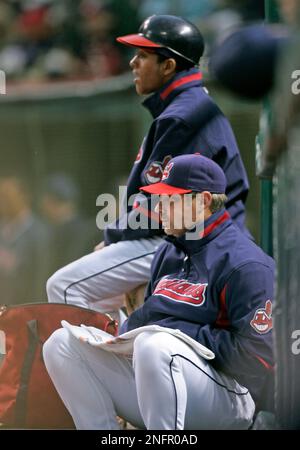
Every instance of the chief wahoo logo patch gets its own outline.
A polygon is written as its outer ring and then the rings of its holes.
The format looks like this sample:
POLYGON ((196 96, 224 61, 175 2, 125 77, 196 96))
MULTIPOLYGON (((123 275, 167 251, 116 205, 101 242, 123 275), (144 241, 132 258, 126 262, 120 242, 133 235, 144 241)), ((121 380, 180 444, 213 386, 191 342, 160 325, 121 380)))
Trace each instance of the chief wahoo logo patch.
POLYGON ((257 309, 252 320, 251 320, 250 324, 258 334, 265 334, 269 332, 273 327, 272 310, 272 304, 270 300, 267 300, 264 308, 261 308, 257 309))

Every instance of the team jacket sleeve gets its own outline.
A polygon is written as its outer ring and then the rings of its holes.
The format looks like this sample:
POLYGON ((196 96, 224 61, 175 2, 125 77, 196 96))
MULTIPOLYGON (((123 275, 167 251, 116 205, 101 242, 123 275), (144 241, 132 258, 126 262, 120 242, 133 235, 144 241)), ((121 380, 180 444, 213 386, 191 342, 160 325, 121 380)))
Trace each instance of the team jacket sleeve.
POLYGON ((226 207, 234 221, 239 225, 241 229, 245 231, 244 218, 244 204, 248 195, 249 185, 245 169, 233 132, 227 119, 222 115, 218 115, 211 120, 202 132, 201 136, 205 141, 207 145, 203 154, 205 156, 211 157, 223 170, 226 176, 227 182, 227 187, 226 192, 227 198, 226 207))
MULTIPOLYGON (((167 245, 162 243, 156 252, 152 261, 151 268, 151 276, 146 289, 145 294, 145 301, 152 294, 155 281, 152 281, 157 279, 159 275, 159 270, 167 249, 167 245)), ((143 313, 143 309, 144 303, 128 317, 123 323, 120 329, 119 334, 121 334, 133 329, 141 326, 144 324, 143 313)))
MULTIPOLYGON (((155 122, 151 127, 147 137, 144 149, 144 153, 149 155, 148 160, 138 182, 138 188, 147 185, 155 183, 160 181, 165 167, 172 157, 186 153, 192 153, 192 146, 190 142, 190 138, 192 131, 188 125, 183 121, 176 118, 170 117, 155 122)), ((143 194, 137 194, 134 201, 131 200, 130 204, 127 209, 118 220, 107 227, 104 233, 106 245, 117 242, 121 240, 131 240, 152 237, 156 235, 163 235, 163 231, 159 221, 158 216, 154 211, 157 199, 156 200, 149 195, 143 194)), ((134 167, 129 179, 134 178, 134 171, 139 169, 134 167)))
POLYGON ((249 263, 234 272, 227 281, 222 291, 221 302, 223 297, 223 316, 220 320, 220 329, 217 324, 214 326, 208 325, 200 327, 196 339, 209 348, 216 354, 212 364, 215 368, 232 375, 238 373, 245 376, 258 375, 267 369, 271 369, 273 364, 272 341, 272 306, 274 277, 271 269, 263 264, 249 263))

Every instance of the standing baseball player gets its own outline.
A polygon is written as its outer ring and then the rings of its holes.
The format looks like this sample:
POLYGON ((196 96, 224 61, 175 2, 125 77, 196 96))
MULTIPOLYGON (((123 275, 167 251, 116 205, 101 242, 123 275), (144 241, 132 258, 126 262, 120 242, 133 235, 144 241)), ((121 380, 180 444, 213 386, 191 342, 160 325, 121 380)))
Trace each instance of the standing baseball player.
MULTIPOLYGON (((160 180, 165 167, 172 157, 182 154, 199 153, 213 159, 223 168, 227 179, 227 208, 233 220, 245 233, 245 202, 248 191, 248 183, 246 173, 229 123, 202 86, 201 75, 197 66, 204 49, 203 37, 194 25, 180 17, 165 15, 155 15, 145 20, 138 33, 117 38, 120 43, 137 48, 136 54, 130 62, 137 93, 142 96, 147 95, 144 105, 153 116, 153 122, 139 150, 127 184, 127 198, 138 193, 139 187, 150 185, 160 180)), ((124 299, 121 295, 148 281, 150 277, 150 266, 156 250, 163 241, 163 227, 152 227, 150 222, 156 217, 146 201, 139 201, 138 195, 133 206, 127 206, 118 220, 105 230, 105 242, 100 244, 98 250, 62 268, 49 279, 47 285, 48 298, 50 302, 63 302, 95 309, 101 312, 118 311, 124 299), (132 229, 129 223, 140 215, 148 216, 149 223, 147 229, 132 229)))
POLYGON ((145 192, 167 196, 178 194, 176 201, 169 203, 162 202, 160 212, 165 232, 170 236, 157 252, 152 265, 151 277, 144 304, 130 315, 122 328, 123 332, 152 324, 161 325, 163 331, 142 331, 135 340, 132 360, 89 345, 78 340, 65 329, 57 330, 44 345, 44 356, 47 369, 61 397, 72 416, 78 429, 118 429, 116 414, 124 417, 139 428, 172 430, 191 429, 247 429, 251 425, 257 402, 261 400, 266 383, 272 378, 272 307, 274 272, 273 260, 269 257, 237 228, 224 208, 226 179, 220 167, 210 159, 199 155, 182 155, 171 160, 161 182, 142 188, 145 192), (169 333, 167 329, 178 329, 214 352, 216 358, 209 362, 197 354, 192 347, 169 333), (184 204, 192 194, 191 206, 196 226, 203 225, 201 234, 190 240, 191 229, 186 229, 185 220, 188 210, 184 204))

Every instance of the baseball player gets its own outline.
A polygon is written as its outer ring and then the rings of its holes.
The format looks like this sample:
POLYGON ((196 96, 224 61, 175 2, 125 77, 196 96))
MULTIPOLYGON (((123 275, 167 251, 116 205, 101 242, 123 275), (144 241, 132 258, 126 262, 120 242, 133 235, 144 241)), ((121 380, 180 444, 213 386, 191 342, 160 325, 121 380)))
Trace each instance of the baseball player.
MULTIPOLYGON (((199 153, 213 159, 223 168, 227 179, 227 208, 236 224, 246 232, 244 221, 245 217, 245 202, 248 191, 248 183, 246 173, 229 123, 202 86, 201 75, 197 67, 204 48, 202 35, 194 25, 180 17, 165 15, 156 15, 145 20, 139 29, 139 33, 118 38, 119 42, 136 48, 136 54, 130 62, 137 93, 142 96, 147 95, 144 105, 153 116, 153 122, 139 150, 127 183, 127 199, 139 192, 139 187, 150 185, 160 180, 165 167, 172 157, 182 154, 199 153)), ((149 281, 151 263, 156 250, 162 242, 164 233, 162 227, 151 227, 151 220, 157 218, 147 201, 139 201, 138 195, 133 206, 127 206, 118 220, 105 230, 105 242, 99 245, 98 250, 62 268, 49 279, 47 285, 48 298, 50 302, 64 302, 91 308, 103 312, 118 311, 123 301, 123 294, 149 281), (148 228, 133 229, 128 224, 141 214, 149 218, 148 228)))
POLYGON ((257 402, 262 399, 266 384, 272 379, 272 307, 274 272, 273 260, 244 235, 234 224, 224 207, 226 179, 220 167, 210 159, 199 155, 183 155, 173 158, 166 168, 162 181, 142 188, 147 193, 168 195, 179 193, 183 203, 192 192, 192 211, 195 216, 195 225, 203 224, 203 232, 195 239, 189 240, 190 229, 186 229, 183 220, 188 210, 181 205, 161 203, 160 212, 164 228, 169 237, 157 252, 153 261, 151 278, 143 305, 124 322, 121 332, 153 324, 162 326, 164 331, 142 331, 135 340, 132 360, 80 342, 65 329, 57 330, 44 345, 44 357, 47 369, 60 395, 79 429, 118 429, 116 414, 120 415, 140 428, 173 430, 190 429, 247 429, 251 424, 257 402), (177 329, 214 351, 215 358, 209 362, 197 354, 191 346, 169 333, 167 329, 177 329))

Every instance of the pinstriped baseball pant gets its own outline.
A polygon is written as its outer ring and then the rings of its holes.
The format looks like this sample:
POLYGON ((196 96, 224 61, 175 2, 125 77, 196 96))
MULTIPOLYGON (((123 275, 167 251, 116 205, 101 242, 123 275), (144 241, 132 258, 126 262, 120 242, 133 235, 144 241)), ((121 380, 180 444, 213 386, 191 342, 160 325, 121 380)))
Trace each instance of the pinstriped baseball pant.
POLYGON ((73 418, 77 429, 103 429, 112 430, 120 428, 115 417, 119 415, 137 427, 148 430, 247 429, 251 425, 255 407, 249 391, 233 379, 213 369, 207 361, 195 353, 192 348, 177 338, 165 332, 143 332, 135 340, 132 359, 108 352, 79 341, 64 328, 55 332, 44 345, 44 358, 47 369, 59 394, 73 418))
POLYGON ((151 263, 156 250, 163 241, 161 237, 155 237, 150 239, 144 239, 128 241, 121 241, 87 255, 58 270, 47 282, 47 293, 49 302, 55 302, 71 304, 93 309, 102 312, 116 312, 123 304, 123 294, 130 291, 140 285, 149 281, 151 263))

